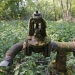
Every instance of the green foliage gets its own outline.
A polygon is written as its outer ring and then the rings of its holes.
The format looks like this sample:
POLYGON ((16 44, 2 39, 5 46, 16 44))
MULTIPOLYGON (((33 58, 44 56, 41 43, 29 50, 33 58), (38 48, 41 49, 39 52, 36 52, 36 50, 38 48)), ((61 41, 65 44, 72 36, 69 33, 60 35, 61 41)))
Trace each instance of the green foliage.
MULTIPOLYGON (((32 56, 27 57, 29 56, 22 57, 24 56, 22 51, 21 53, 20 53, 15 57, 13 65, 11 66, 11 70, 10 68, 4 68, 3 66, 2 70, 1 67, 0 66, 1 71, 0 69, 1 74, 0 72, 1 75, 7 74, 8 75, 25 75, 23 74, 28 75, 39 75, 37 74, 41 75, 44 74, 42 75, 46 75, 47 70, 48 66, 48 64, 42 65, 44 64, 36 64, 37 61, 41 61, 46 60, 50 61, 54 59, 55 59, 55 53, 51 53, 51 60, 50 57, 45 59, 44 58, 42 54, 43 53, 37 54, 33 53, 32 56), (17 62, 21 60, 25 60, 22 62, 20 63, 22 64, 17 64, 16 66, 16 63, 19 63, 17 62), (8 74, 8 73, 7 69, 8 70, 10 69, 10 73, 8 74), (1 70, 4 71, 2 73, 1 70)), ((5 54, 8 49, 14 44, 25 39, 26 35, 28 35, 28 21, 20 20, 19 21, 17 20, 15 21, 0 21, 0 38, 1 36, 0 41, 0 61, 3 60, 5 54)), ((51 38, 52 41, 71 41, 72 38, 75 37, 75 23, 68 22, 64 22, 60 20, 61 21, 47 21, 47 33, 51 38)), ((72 58, 69 56, 73 54, 69 54, 68 59, 68 63, 67 65, 71 67, 73 67, 73 66, 75 63, 74 57, 72 58)), ((73 73, 75 73, 74 67, 73 69, 73 73)))
MULTIPOLYGON (((11 46, 17 42, 22 41, 20 40, 24 40, 24 39, 27 34, 27 28, 26 30, 27 26, 27 22, 26 21, 22 22, 23 21, 19 22, 21 21, 9 21, 11 22, 7 21, 9 22, 4 21, 0 21, 0 38, 1 36, 0 41, 0 52, 1 52, 0 56, 1 58, 5 55, 2 54, 6 54, 5 53, 11 46), (25 26, 25 24, 26 24, 26 25, 25 26)), ((1 60, 2 59, 0 59, 0 60, 1 60)))
POLYGON ((53 41, 67 41, 65 42, 71 41, 72 38, 75 37, 75 33, 74 29, 75 27, 74 23, 70 22, 62 22, 62 20, 58 21, 55 22, 53 21, 49 22, 50 21, 46 22, 49 24, 50 23, 50 25, 48 25, 47 32, 48 30, 48 33, 51 37, 53 41))
MULTIPOLYGON (((24 0, 12 0, 14 1, 10 0, 3 0, 5 1, 1 0, 0 3, 0 19, 2 20, 6 19, 4 20, 10 19, 8 20, 14 19, 18 19, 18 14, 20 14, 20 19, 29 19, 29 18, 33 12, 37 9, 43 14, 44 18, 48 19, 49 20, 55 20, 55 13, 56 15, 56 19, 58 20, 62 18, 62 15, 61 2, 60 0, 55 0, 57 1, 54 0, 54 2, 53 4, 53 0, 25 0, 25 2, 22 1, 24 0), (55 7, 55 12, 54 9, 54 5, 55 7)), ((74 10, 75 6, 75 1, 73 0, 70 1, 70 0, 68 0, 69 2, 69 10, 72 16, 75 17, 75 13, 74 15, 75 12, 75 8, 74 10), (71 1, 71 6, 70 8, 70 3, 71 1)), ((66 1, 65 0, 61 1, 63 2, 63 7, 65 11, 66 9, 66 1)))
MULTIPOLYGON (((45 75, 45 73, 42 72, 45 71, 46 68, 43 68, 48 66, 42 65, 41 63, 40 65, 36 65, 36 63, 35 62, 38 61, 38 59, 34 58, 38 56, 38 54, 35 55, 34 53, 34 57, 33 56, 30 56, 29 57, 27 56, 23 60, 26 60, 20 64, 16 66, 16 68, 14 69, 14 71, 15 72, 14 75, 18 75, 18 74, 23 75, 24 73, 25 75, 38 75, 38 74, 41 74, 42 75, 42 73, 43 73, 43 75, 45 75), (36 55, 37 55, 37 56, 36 55)), ((42 57, 41 57, 42 60, 42 57)))

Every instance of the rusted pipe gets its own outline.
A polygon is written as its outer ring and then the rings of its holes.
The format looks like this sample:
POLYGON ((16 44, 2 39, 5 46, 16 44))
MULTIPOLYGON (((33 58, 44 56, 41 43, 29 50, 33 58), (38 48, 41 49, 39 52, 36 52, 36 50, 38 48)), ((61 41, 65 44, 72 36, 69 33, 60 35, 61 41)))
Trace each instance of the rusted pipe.
POLYGON ((52 51, 65 50, 68 52, 74 52, 75 48, 75 42, 51 42, 52 46, 52 51))

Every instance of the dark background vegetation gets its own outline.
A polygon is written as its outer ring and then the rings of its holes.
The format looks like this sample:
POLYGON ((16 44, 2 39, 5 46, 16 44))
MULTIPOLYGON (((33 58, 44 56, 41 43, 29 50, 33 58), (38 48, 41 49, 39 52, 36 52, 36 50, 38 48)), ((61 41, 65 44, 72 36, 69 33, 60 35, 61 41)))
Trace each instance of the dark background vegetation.
MULTIPOLYGON (((25 39, 26 35, 27 37, 28 31, 28 21, 31 16, 32 16, 33 12, 37 9, 41 12, 43 17, 45 18, 47 26, 47 33, 50 37, 52 42, 53 41, 55 41, 64 42, 62 41, 70 42, 75 35, 75 18, 75 0, 24 0, 26 1, 20 0, 0 0, 0 61, 2 61, 4 57, 7 50, 16 43, 20 41, 26 40, 25 39)), ((38 54, 33 53, 32 56, 27 57, 26 55, 24 59, 24 53, 22 52, 20 52, 15 58, 12 66, 4 68, 5 67, 0 67, 0 74, 3 75, 47 75, 45 74, 49 71, 47 70, 49 66, 48 64, 42 65, 44 64, 36 65, 35 62, 38 61, 43 61, 41 60, 45 58, 42 55, 42 53, 38 54), (23 59, 26 61, 20 65, 16 65, 23 59)), ((75 73, 75 61, 72 53, 67 53, 67 66, 70 66, 72 69, 73 73, 75 73)), ((45 59, 46 60, 50 61, 55 59, 56 51, 55 53, 51 52, 51 56, 45 59)))

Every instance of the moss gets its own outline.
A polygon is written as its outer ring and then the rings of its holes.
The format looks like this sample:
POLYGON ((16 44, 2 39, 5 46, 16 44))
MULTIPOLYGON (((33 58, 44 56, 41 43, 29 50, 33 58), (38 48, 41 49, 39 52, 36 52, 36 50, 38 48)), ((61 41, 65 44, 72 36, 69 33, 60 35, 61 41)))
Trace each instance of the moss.
POLYGON ((64 75, 64 73, 62 72, 60 72, 60 75, 64 75))
POLYGON ((71 69, 67 69, 67 70, 66 74, 69 75, 73 75, 73 74, 71 69))
POLYGON ((55 60, 54 60, 52 61, 51 61, 49 65, 51 69, 54 68, 55 68, 55 60))

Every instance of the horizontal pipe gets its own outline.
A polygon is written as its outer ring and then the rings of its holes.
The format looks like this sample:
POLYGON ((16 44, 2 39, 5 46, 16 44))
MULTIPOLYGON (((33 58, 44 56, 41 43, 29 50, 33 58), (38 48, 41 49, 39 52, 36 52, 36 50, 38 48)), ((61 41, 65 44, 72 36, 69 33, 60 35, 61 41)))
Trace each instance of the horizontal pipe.
POLYGON ((75 42, 51 42, 52 47, 52 51, 65 50, 69 52, 71 52, 75 51, 75 42))

